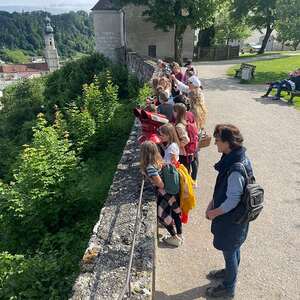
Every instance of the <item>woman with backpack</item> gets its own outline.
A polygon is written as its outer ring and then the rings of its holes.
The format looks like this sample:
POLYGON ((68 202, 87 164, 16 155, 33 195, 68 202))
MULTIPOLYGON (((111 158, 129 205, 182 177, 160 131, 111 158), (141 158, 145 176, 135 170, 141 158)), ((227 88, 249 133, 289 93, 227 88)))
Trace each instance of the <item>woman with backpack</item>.
POLYGON ((173 125, 169 123, 164 125, 159 128, 159 132, 160 138, 162 142, 162 147, 164 151, 164 160, 166 164, 171 164, 176 165, 179 160, 179 152, 180 154, 179 146, 179 142, 177 134, 175 129, 173 125))
POLYGON ((181 212, 179 200, 179 185, 178 188, 178 192, 175 194, 170 194, 166 193, 165 186, 163 179, 163 169, 165 166, 163 159, 160 154, 156 144, 150 141, 145 141, 141 146, 141 161, 140 159, 141 169, 142 173, 146 175, 150 180, 152 184, 156 189, 157 195, 157 213, 159 221, 163 224, 171 236, 163 238, 163 241, 170 245, 177 247, 181 245, 183 241, 182 236, 182 231, 181 212), (174 229, 173 221, 175 225, 174 229))
POLYGON ((220 160, 214 167, 218 173, 213 196, 213 200, 209 204, 206 211, 206 218, 212 221, 211 231, 214 236, 213 244, 216 249, 223 252, 225 263, 225 269, 210 272, 207 277, 210 279, 223 280, 222 284, 216 287, 211 287, 207 289, 206 294, 210 297, 234 297, 235 288, 240 260, 240 247, 247 238, 249 223, 238 223, 237 220, 243 211, 243 207, 241 200, 248 178, 253 176, 251 164, 246 155, 246 150, 243 146, 243 138, 238 128, 230 124, 220 124, 216 126, 214 133, 215 143, 217 145, 218 151, 222 156, 220 160))

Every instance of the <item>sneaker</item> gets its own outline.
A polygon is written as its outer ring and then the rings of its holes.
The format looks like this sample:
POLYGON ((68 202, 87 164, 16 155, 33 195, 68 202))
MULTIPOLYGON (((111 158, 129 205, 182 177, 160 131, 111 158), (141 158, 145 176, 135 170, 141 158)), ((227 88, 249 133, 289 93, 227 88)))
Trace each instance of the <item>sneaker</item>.
POLYGON ((268 98, 268 95, 265 94, 260 97, 262 98, 268 98))
POLYGON ((228 291, 223 285, 220 285, 216 287, 210 287, 206 289, 206 296, 214 298, 220 298, 222 297, 226 299, 230 299, 234 298, 234 294, 233 293, 228 291))
POLYGON ((163 241, 167 244, 172 246, 179 247, 182 243, 181 239, 176 236, 172 237, 171 235, 171 237, 163 238, 163 241))
POLYGON ((271 98, 273 99, 272 100, 276 101, 281 99, 280 98, 280 97, 275 96, 271 98))
POLYGON ((210 274, 207 274, 207 278, 213 280, 223 279, 225 276, 225 269, 220 269, 222 270, 215 270, 208 273, 210 274))

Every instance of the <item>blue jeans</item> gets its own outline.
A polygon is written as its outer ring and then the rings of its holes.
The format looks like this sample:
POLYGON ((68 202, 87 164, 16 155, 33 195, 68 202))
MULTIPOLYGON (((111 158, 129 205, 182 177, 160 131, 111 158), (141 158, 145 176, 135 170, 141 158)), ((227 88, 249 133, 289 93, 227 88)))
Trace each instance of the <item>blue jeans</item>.
POLYGON ((225 260, 225 275, 224 279, 223 284, 226 289, 233 294, 234 294, 237 277, 239 264, 240 264, 240 248, 237 248, 230 251, 223 251, 223 255, 225 260))

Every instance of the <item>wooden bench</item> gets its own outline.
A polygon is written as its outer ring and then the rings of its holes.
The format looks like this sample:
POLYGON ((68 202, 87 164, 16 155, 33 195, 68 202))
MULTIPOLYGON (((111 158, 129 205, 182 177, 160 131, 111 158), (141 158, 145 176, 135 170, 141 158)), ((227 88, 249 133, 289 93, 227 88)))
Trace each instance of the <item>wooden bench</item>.
POLYGON ((255 75, 255 72, 256 66, 250 64, 244 63, 242 63, 240 67, 240 68, 235 70, 235 77, 237 78, 241 78, 242 70, 245 68, 249 68, 251 70, 251 74, 252 78, 253 79, 255 75))
POLYGON ((293 98, 296 96, 300 96, 300 90, 293 90, 295 91, 291 91, 290 94, 290 98, 288 102, 291 103, 293 103, 293 98))

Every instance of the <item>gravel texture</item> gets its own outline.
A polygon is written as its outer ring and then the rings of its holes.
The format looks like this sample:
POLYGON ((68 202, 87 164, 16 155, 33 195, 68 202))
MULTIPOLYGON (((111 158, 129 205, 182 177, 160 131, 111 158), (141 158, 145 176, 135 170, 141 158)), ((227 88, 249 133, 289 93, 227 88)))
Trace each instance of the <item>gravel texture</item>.
MULTIPOLYGON (((198 71, 203 82, 206 100, 209 111, 208 129, 211 133, 216 123, 232 123, 240 127, 245 139, 245 145, 248 150, 248 155, 252 161, 257 181, 265 188, 265 200, 266 204, 262 215, 251 225, 248 238, 242 248, 242 257, 235 299, 247 300, 266 299, 270 300, 283 299, 300 299, 300 145, 300 112, 284 103, 259 98, 266 91, 265 86, 243 85, 239 84, 237 80, 225 76, 228 67, 238 61, 224 62, 203 63, 198 65, 198 71)), ((216 175, 213 165, 220 157, 213 142, 211 146, 203 150, 200 155, 200 165, 197 209, 192 212, 190 223, 184 226, 185 243, 181 248, 172 249, 160 244, 158 245, 156 263, 156 284, 155 300, 162 300, 170 299, 177 300, 208 299, 204 294, 206 287, 212 283, 206 279, 206 275, 210 270, 223 267, 223 259, 221 253, 213 248, 209 221, 205 219, 204 214, 206 207, 212 196, 216 175)))

